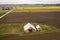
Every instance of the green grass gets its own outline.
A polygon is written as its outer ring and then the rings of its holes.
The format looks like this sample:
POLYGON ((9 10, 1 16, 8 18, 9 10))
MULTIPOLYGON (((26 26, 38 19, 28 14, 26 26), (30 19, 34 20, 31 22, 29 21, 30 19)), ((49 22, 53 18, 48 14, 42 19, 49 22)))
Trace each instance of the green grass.
POLYGON ((42 24, 36 23, 31 23, 34 24, 39 24, 42 28, 42 30, 37 32, 31 32, 33 33, 28 32, 30 33, 25 33, 23 29, 23 26, 27 23, 14 23, 10 24, 0 24, 0 35, 4 35, 8 34, 8 35, 12 34, 16 34, 20 36, 25 36, 34 35, 47 33, 58 32, 60 32, 60 30, 57 28, 53 26, 49 25, 42 24))
POLYGON ((10 10, 0 10, 0 16, 1 16, 10 10))

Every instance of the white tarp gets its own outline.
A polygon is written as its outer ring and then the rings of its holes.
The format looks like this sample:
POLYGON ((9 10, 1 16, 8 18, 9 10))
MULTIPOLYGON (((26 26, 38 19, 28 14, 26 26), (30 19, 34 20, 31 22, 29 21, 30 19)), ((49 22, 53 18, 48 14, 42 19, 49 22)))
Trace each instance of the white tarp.
POLYGON ((36 28, 38 30, 42 30, 41 26, 37 25, 36 28))
POLYGON ((28 30, 30 27, 31 27, 36 30, 36 28, 34 27, 35 26, 29 23, 27 23, 24 27, 24 31, 28 30))

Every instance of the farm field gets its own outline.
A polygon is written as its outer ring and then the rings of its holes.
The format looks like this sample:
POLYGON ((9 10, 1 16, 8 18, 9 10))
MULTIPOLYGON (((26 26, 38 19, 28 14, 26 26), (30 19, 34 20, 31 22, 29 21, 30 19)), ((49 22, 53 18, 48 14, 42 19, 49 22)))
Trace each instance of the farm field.
MULTIPOLYGON (((5 28, 4 27, 7 27, 8 26, 8 28, 10 28, 10 26, 13 27, 12 29, 18 25, 22 26, 20 24, 16 24, 16 26, 15 25, 14 23, 28 23, 28 22, 32 22, 33 23, 35 22, 35 23, 46 24, 46 25, 52 25, 53 26, 53 29, 57 30, 55 28, 60 29, 60 18, 59 17, 60 17, 60 12, 12 12, 7 15, 6 16, 0 19, 0 25, 2 27, 3 26, 4 30, 5 28), (13 24, 11 24, 12 22, 13 24), (9 27, 8 25, 10 25, 9 27)), ((38 31, 37 35, 35 35, 34 36, 32 35, 32 36, 23 36, 23 34, 21 33, 20 36, 14 34, 11 34, 11 35, 5 35, 5 36, 3 36, 1 35, 2 40, 10 40, 13 39, 13 40, 17 40, 17 39, 20 40, 21 39, 21 40, 31 40, 32 39, 32 40, 37 40, 37 39, 40 40, 41 39, 41 40, 57 40, 60 39, 59 37, 60 37, 60 32, 57 31, 57 32, 55 31, 55 32, 53 32, 52 33, 50 32, 50 33, 42 33, 41 35, 38 31), (22 36, 22 37, 21 37, 22 36), (32 38, 31 38, 32 37, 32 38)), ((13 33, 16 32, 14 28, 13 33)), ((8 29, 5 29, 8 30, 9 32, 12 32, 12 31, 9 31, 8 29)), ((5 30, 4 32, 6 32, 5 30)), ((35 33, 32 33, 35 34, 35 33)), ((22 25, 23 26, 23 24, 22 25)), ((24 35, 25 35, 25 34, 24 35)), ((29 34, 30 35, 30 34, 29 34)))
POLYGON ((60 6, 20 6, 16 7, 16 10, 14 11, 22 11, 27 12, 25 11, 29 12, 27 11, 32 12, 41 12, 39 11, 44 12, 55 11, 60 11, 60 6))
POLYGON ((22 9, 20 10, 29 9, 33 9, 31 10, 38 9, 60 9, 60 6, 19 6, 15 8, 18 9, 22 9))
POLYGON ((41 23, 51 25, 58 26, 56 27, 60 28, 59 25, 60 27, 60 21, 59 23, 60 19, 59 16, 60 18, 60 12, 12 12, 10 13, 4 17, 0 19, 0 23, 24 23, 31 22, 35 23, 33 22, 37 23, 41 23))
POLYGON ((0 19, 0 40, 60 40, 60 17, 59 19, 60 15, 60 6, 54 6, 56 7, 52 6, 48 6, 50 7, 31 7, 33 8, 29 7, 24 8, 26 7, 16 7, 16 9, 4 17, 0 19), (45 30, 39 31, 41 32, 31 33, 25 33, 23 30, 23 26, 27 23, 29 22, 33 24, 37 23, 38 24, 45 30), (42 10, 42 11, 41 12, 41 10, 42 10), (10 34, 9 35, 9 33, 10 33, 10 34), (16 33, 16 34, 15 35, 15 33, 16 33))
POLYGON ((57 28, 53 26, 44 24, 36 23, 31 23, 34 24, 39 24, 42 28, 42 30, 37 32, 31 32, 33 33, 29 32, 29 33, 24 32, 23 28, 26 23, 13 23, 9 24, 0 24, 0 39, 2 39, 7 36, 10 35, 17 35, 21 37, 22 36, 30 36, 39 35, 47 33, 53 33, 60 32, 60 29, 57 28))

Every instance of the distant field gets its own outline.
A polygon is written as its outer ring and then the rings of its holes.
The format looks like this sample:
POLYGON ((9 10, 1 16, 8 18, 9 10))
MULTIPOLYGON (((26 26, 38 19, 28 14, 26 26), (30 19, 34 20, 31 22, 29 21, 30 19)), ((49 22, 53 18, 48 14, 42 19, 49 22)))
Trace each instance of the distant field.
POLYGON ((32 10, 37 9, 60 9, 60 6, 20 6, 15 9, 18 9, 22 10, 25 9, 34 9, 32 10))
POLYGON ((60 11, 60 6, 20 6, 16 7, 16 10, 14 11, 26 11, 24 12, 29 11, 35 11, 33 12, 40 11, 60 11))
POLYGON ((10 10, 0 10, 0 16, 1 16, 10 10))

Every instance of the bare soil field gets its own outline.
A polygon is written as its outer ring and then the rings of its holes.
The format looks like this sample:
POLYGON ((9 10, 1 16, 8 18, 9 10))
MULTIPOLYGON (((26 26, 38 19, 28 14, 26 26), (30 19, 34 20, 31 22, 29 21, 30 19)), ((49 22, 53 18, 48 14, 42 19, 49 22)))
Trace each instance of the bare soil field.
POLYGON ((10 13, 4 17, 0 19, 0 23, 25 23, 30 22, 37 23, 41 23, 51 25, 55 26, 59 28, 60 28, 60 12, 12 12, 10 13))

